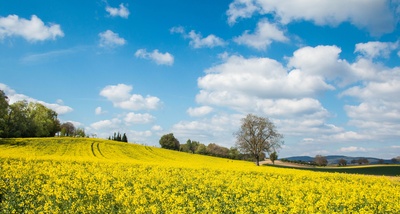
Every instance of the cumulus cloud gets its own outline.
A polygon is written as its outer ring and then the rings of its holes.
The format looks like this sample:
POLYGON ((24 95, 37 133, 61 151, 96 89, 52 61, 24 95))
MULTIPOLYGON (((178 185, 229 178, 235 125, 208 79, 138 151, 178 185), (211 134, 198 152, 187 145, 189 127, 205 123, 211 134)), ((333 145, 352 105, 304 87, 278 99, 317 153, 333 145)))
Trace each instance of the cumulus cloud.
POLYGON ((260 10, 260 6, 253 0, 235 0, 229 5, 229 9, 226 13, 228 17, 228 21, 229 25, 232 25, 236 23, 238 18, 250 18, 256 12, 260 10))
POLYGON ((102 107, 96 107, 95 112, 96 115, 100 115, 105 113, 106 112, 102 110, 102 107))
POLYGON ((108 6, 107 5, 106 10, 109 14, 109 15, 113 17, 118 16, 124 18, 128 18, 129 14, 130 14, 129 10, 125 7, 123 3, 122 2, 119 6, 119 8, 115 8, 108 6))
POLYGON ((107 98, 108 100, 112 102, 114 106, 120 108, 130 110, 153 110, 159 107, 161 103, 159 98, 153 96, 149 96, 144 97, 138 94, 131 94, 133 87, 129 85, 121 84, 116 85, 109 85, 101 90, 100 95, 107 98))
POLYGON ((120 119, 116 118, 109 120, 102 120, 91 124, 90 127, 96 130, 107 129, 114 129, 118 127, 121 123, 122 121, 120 119))
POLYGON ((186 121, 181 121, 173 125, 172 131, 177 138, 186 139, 194 139, 201 142, 206 144, 218 142, 219 145, 230 147, 235 140, 232 134, 235 131, 237 131, 237 124, 240 124, 240 119, 244 116, 237 114, 230 115, 215 115, 210 118, 205 118, 200 120, 186 121), (216 142, 210 142, 210 139, 214 139, 216 142))
POLYGON ((178 27, 174 27, 170 29, 170 33, 175 33, 182 34, 184 38, 188 39, 190 40, 189 45, 194 48, 202 48, 206 47, 211 48, 218 46, 225 46, 226 42, 222 39, 212 34, 211 34, 204 38, 201 34, 202 33, 197 33, 193 30, 191 30, 188 34, 183 27, 179 26, 178 27))
POLYGON ((327 80, 335 80, 339 81, 339 85, 344 86, 355 81, 354 73, 350 64, 345 60, 339 58, 341 51, 340 47, 334 46, 320 46, 313 47, 304 47, 297 50, 293 53, 293 57, 289 58, 288 66, 297 69, 299 69, 304 72, 308 75, 321 77, 327 80))
POLYGON ((147 113, 143 114, 137 113, 139 114, 133 113, 135 112, 131 112, 127 114, 124 120, 125 120, 125 122, 129 123, 144 124, 153 122, 155 119, 155 117, 147 113))
POLYGON ((140 49, 135 52, 135 56, 138 58, 148 59, 153 61, 160 65, 173 65, 174 61, 174 56, 167 52, 165 53, 160 53, 159 50, 156 49, 151 52, 147 52, 147 50, 145 49, 140 49))
POLYGON ((197 117, 203 116, 208 114, 212 112, 213 108, 209 106, 200 106, 202 107, 193 108, 189 108, 187 111, 187 112, 190 116, 197 117))
POLYGON ((238 103, 243 102, 243 106, 248 104, 248 95, 264 99, 313 97, 323 91, 335 89, 334 87, 326 83, 322 75, 316 74, 298 69, 288 70, 278 61, 268 58, 257 58, 259 57, 248 58, 232 55, 226 61, 221 64, 212 67, 206 70, 206 75, 198 79, 198 84, 201 89, 198 99, 215 97, 217 99, 210 99, 217 101, 222 98, 226 97, 233 102, 238 103))
POLYGON ((0 83, 0 90, 3 90, 7 97, 8 97, 9 103, 10 104, 12 104, 16 102, 25 100, 29 102, 34 102, 39 103, 53 110, 58 114, 61 115, 66 114, 73 111, 74 110, 70 107, 62 104, 62 101, 60 104, 59 100, 55 103, 49 103, 35 99, 23 94, 19 94, 14 90, 8 86, 4 84, 0 83))
POLYGON ((340 1, 300 0, 294 0, 289 3, 279 0, 236 0, 230 4, 227 12, 228 18, 228 23, 232 25, 239 19, 252 17, 256 13, 263 14, 272 14, 279 23, 286 24, 292 22, 301 20, 310 21, 318 25, 323 25, 336 26, 344 22, 349 22, 359 28, 366 28, 372 35, 379 35, 392 32, 396 24, 396 11, 390 10, 390 1, 360 0, 340 1))
POLYGON ((347 153, 352 152, 363 152, 367 151, 367 149, 362 147, 351 146, 349 147, 343 147, 338 150, 341 152, 347 153))
POLYGON ((65 35, 61 29, 60 25, 51 23, 47 25, 39 18, 35 15, 32 15, 30 20, 18 17, 17 15, 10 15, 6 17, 0 17, 0 40, 1 40, 7 37, 19 36, 30 42, 42 41, 51 39, 54 40, 58 37, 62 37, 65 35))
POLYGON ((234 38, 235 43, 246 45, 253 48, 260 50, 265 50, 273 41, 284 42, 288 41, 288 38, 285 36, 283 31, 281 30, 274 24, 269 23, 268 20, 264 19, 260 21, 259 21, 257 25, 255 32, 251 34, 248 30, 244 32, 241 36, 234 38))
POLYGON ((161 131, 164 129, 159 125, 155 125, 153 126, 152 126, 151 130, 156 131, 161 131))
POLYGON ((391 52, 397 49, 399 44, 399 42, 391 43, 393 42, 385 42, 373 41, 375 42, 360 43, 356 44, 355 53, 357 52, 361 54, 365 57, 372 59, 378 57, 388 58, 390 56, 391 52))
POLYGON ((122 46, 126 44, 126 40, 123 38, 119 37, 119 35, 110 30, 105 30, 107 31, 98 34, 100 38, 99 45, 100 47, 107 48, 113 48, 118 46, 122 46))

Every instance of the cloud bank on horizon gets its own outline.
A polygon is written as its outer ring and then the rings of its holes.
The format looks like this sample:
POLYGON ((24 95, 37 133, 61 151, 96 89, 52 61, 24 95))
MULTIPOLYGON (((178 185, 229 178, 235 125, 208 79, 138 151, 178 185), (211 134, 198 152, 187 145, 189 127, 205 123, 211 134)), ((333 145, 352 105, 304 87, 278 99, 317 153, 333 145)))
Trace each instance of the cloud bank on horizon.
POLYGON ((114 132, 126 132, 130 141, 150 145, 157 145, 161 135, 173 132, 183 144, 189 138, 206 144, 215 143, 228 147, 234 146, 235 140, 232 134, 240 127, 240 119, 249 113, 269 117, 285 137, 285 145, 281 151, 281 157, 296 155, 337 154, 391 158, 400 155, 400 44, 399 40, 400 0, 307 1, 295 0, 290 2, 275 0, 238 0, 217 2, 211 11, 207 5, 213 2, 168 4, 162 1, 152 0, 148 2, 130 2, 104 1, 100 3, 86 3, 77 9, 73 3, 64 3, 54 7, 58 14, 45 10, 44 6, 22 7, 17 2, 8 2, 0 11, 0 45, 3 50, 0 54, 0 90, 4 90, 11 103, 21 100, 41 103, 57 112, 63 122, 69 121, 100 137, 106 138, 114 132), (63 14, 76 9, 76 16, 68 18, 63 14), (157 2, 160 8, 152 7, 157 2))

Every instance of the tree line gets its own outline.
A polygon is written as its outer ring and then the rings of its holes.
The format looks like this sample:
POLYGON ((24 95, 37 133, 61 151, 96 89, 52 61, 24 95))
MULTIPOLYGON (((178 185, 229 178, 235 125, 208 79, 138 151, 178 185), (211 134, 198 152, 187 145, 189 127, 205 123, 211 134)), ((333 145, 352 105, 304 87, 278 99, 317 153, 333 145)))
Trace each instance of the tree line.
POLYGON ((255 160, 258 166, 260 161, 266 159, 266 153, 269 154, 269 158, 274 162, 278 157, 277 151, 283 143, 282 139, 284 137, 277 132, 275 125, 267 118, 255 116, 255 115, 250 114, 243 118, 241 127, 238 131, 234 133, 237 139, 235 147, 228 148, 211 143, 206 146, 199 142, 188 139, 185 144, 180 144, 178 140, 174 137, 173 132, 162 136, 159 141, 162 148, 163 148, 192 153, 206 155, 242 160, 255 160))
POLYGON ((66 122, 61 124, 57 117, 59 115, 53 110, 48 108, 42 104, 36 102, 18 101, 9 105, 8 98, 2 90, 0 90, 0 138, 41 137, 52 137, 56 136, 67 137, 88 137, 83 128, 77 128, 70 122, 66 122))
POLYGON ((207 155, 210 156, 226 158, 240 160, 252 160, 251 155, 241 153, 237 147, 233 147, 229 148, 218 145, 214 143, 209 143, 211 144, 206 145, 197 141, 189 139, 183 144, 180 143, 179 140, 174 137, 173 133, 169 133, 162 136, 159 142, 162 148, 173 150, 190 153, 195 154, 207 155))
POLYGON ((60 122, 57 117, 57 113, 41 104, 36 102, 19 101, 14 103, 10 105, 8 102, 8 98, 5 94, 4 91, 0 90, 0 137, 3 138, 34 137, 53 137, 56 133, 60 131, 60 122))
POLYGON ((128 139, 125 132, 122 136, 118 131, 118 133, 114 132, 113 136, 109 136, 108 140, 110 140, 122 142, 126 142, 127 143, 128 141, 128 139))

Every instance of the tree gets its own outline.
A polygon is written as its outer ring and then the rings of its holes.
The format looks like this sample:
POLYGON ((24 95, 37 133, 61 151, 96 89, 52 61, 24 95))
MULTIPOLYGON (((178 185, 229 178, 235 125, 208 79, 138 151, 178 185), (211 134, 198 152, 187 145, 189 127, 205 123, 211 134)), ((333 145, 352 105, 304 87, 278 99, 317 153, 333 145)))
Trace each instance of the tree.
POLYGON ((66 136, 71 137, 75 136, 75 132, 76 130, 74 125, 70 122, 65 122, 67 123, 64 123, 60 126, 61 130, 61 136, 66 136))
POLYGON ((346 166, 347 164, 347 160, 346 160, 342 158, 340 160, 339 158, 338 165, 341 166, 346 166))
POLYGON ((77 128, 75 132, 75 137, 86 137, 85 130, 82 128, 77 128))
POLYGON ((6 122, 6 118, 8 114, 9 106, 8 102, 8 98, 2 90, 0 90, 0 137, 5 137, 6 122))
POLYGON ((249 114, 244 118, 242 120, 242 124, 240 130, 235 133, 234 134, 237 140, 236 143, 237 147, 244 153, 248 153, 252 155, 256 160, 257 167, 259 164, 260 158, 264 152, 270 153, 271 151, 275 151, 281 147, 284 142, 281 139, 284 137, 279 133, 278 133, 275 126, 268 118, 260 117, 250 114, 249 114))
POLYGON ((187 147, 187 148, 190 152, 194 154, 196 150, 199 145, 199 142, 195 141, 191 141, 189 138, 186 143, 187 147))
POLYGON ((6 119, 5 137, 16 137, 14 138, 23 137, 34 137, 34 128, 32 119, 29 116, 28 102, 24 100, 25 101, 20 101, 16 102, 9 106, 9 110, 6 119))
POLYGON ((196 149, 195 152, 196 154, 200 154, 204 155, 207 154, 207 147, 203 144, 200 143, 196 149))
POLYGON ((28 115, 32 121, 32 130, 34 130, 34 136, 37 137, 53 137, 59 130, 60 132, 60 123, 58 119, 57 118, 57 113, 54 111, 50 109, 39 103, 30 102, 28 106, 28 115))
POLYGON ((367 158, 359 158, 357 161, 358 164, 360 165, 364 164, 368 164, 369 162, 367 158))
POLYGON ((121 140, 123 142, 128 142, 128 137, 127 139, 126 133, 124 133, 121 140))
POLYGON ((231 159, 240 159, 241 157, 241 155, 237 147, 231 147, 229 150, 228 158, 229 157, 231 159))
POLYGON ((207 147, 206 150, 207 154, 214 156, 220 157, 224 157, 225 158, 229 156, 229 149, 225 147, 220 146, 214 143, 210 143, 207 147))
POLYGON ((178 150, 178 152, 180 148, 180 144, 178 140, 174 137, 173 133, 163 135, 160 139, 159 142, 162 148, 174 150, 178 150))
POLYGON ((270 159, 274 165, 274 161, 278 159, 278 156, 276 151, 272 152, 270 155, 270 159))
POLYGON ((327 159, 325 159, 327 158, 321 155, 316 155, 314 159, 315 163, 319 166, 326 166, 328 163, 327 159))

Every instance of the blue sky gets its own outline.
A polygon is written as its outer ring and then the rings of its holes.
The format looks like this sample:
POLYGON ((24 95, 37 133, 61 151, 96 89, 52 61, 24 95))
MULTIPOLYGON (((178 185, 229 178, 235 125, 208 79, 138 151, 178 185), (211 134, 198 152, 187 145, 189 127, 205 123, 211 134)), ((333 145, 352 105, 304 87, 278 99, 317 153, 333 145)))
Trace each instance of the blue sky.
POLYGON ((160 136, 171 132, 184 144, 188 138, 207 144, 214 143, 228 147, 234 146, 235 139, 232 133, 240 128, 240 119, 251 113, 270 118, 285 137, 285 144, 280 151, 280 157, 299 155, 336 154, 390 158, 400 155, 400 32, 399 27, 400 1, 367 0, 337 1, 304 0, 284 1, 277 0, 161 1, 157 0, 136 1, 0 1, 0 89, 6 93, 12 103, 22 99, 42 103, 58 112, 61 122, 70 121, 90 134, 105 138, 117 131, 126 132, 130 142, 157 146, 160 136))

